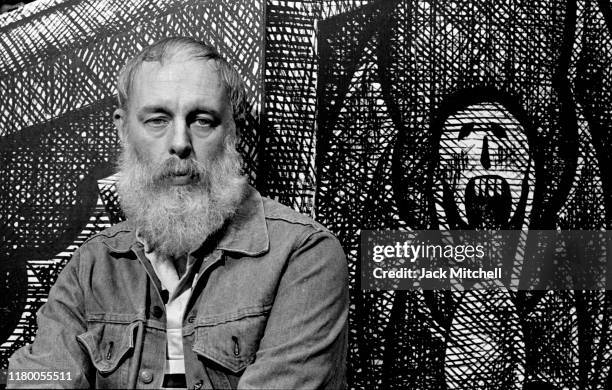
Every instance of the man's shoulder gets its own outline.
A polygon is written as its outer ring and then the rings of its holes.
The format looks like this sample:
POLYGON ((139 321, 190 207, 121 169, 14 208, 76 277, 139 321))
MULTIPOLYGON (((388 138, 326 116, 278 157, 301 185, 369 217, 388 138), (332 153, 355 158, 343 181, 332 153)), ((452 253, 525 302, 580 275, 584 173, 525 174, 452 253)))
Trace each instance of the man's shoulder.
POLYGON ((82 248, 94 245, 102 244, 112 251, 123 252, 128 251, 134 240, 134 235, 133 228, 128 221, 123 221, 95 234, 87 239, 81 246, 82 248))
POLYGON ((299 254, 299 267, 309 267, 322 266, 331 274, 337 275, 339 280, 344 280, 347 268, 346 259, 343 248, 337 237, 321 224, 317 222, 312 218, 269 198, 262 197, 265 216, 268 227, 271 252, 283 248, 291 247, 294 254, 299 254))
MULTIPOLYGON (((134 241, 134 234, 128 222, 121 222, 101 231, 96 233, 83 242, 75 252, 73 258, 68 264, 83 270, 92 270, 92 267, 99 270, 95 272, 114 272, 118 264, 117 259, 132 259, 131 255, 126 257, 124 255, 130 252, 134 241)), ((83 275, 89 274, 85 271, 83 275)), ((83 276, 85 280, 88 276, 83 276)))
POLYGON ((313 227, 316 230, 324 231, 329 233, 329 230, 312 218, 278 202, 278 201, 262 196, 265 218, 271 221, 282 221, 290 224, 294 224, 313 227))
POLYGON ((293 245, 301 246, 307 242, 312 241, 320 243, 323 242, 335 253, 343 252, 341 244, 335 235, 323 225, 312 218, 299 212, 272 199, 262 196, 264 212, 267 224, 270 241, 285 241, 293 243, 293 245))

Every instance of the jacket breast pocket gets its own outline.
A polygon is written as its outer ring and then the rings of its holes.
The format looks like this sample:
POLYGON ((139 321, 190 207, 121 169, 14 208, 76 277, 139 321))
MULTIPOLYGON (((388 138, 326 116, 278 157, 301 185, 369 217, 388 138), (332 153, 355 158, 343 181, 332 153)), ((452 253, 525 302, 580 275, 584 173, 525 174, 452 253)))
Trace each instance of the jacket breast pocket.
POLYGON ((205 358, 209 359, 236 375, 254 362, 260 341, 263 336, 267 319, 266 311, 257 313, 247 314, 239 318, 223 321, 216 320, 212 321, 202 320, 195 326, 195 337, 193 351, 205 358))
POLYGON ((77 336, 77 339, 89 356, 91 361, 97 372, 96 379, 96 388, 102 388, 109 386, 116 387, 120 384, 127 385, 127 364, 123 364, 131 354, 134 347, 134 335, 137 323, 114 323, 97 322, 89 324, 89 328, 87 332, 77 336))

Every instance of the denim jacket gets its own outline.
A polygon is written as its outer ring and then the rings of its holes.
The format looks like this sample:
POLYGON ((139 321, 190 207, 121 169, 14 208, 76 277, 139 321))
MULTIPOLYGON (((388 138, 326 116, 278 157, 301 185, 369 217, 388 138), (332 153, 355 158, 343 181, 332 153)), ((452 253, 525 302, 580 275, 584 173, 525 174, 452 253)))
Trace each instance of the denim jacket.
MULTIPOLYGON (((326 229, 309 218, 260 195, 250 186, 246 198, 219 238, 192 254, 201 258, 197 280, 182 320, 183 340, 187 388, 341 388, 345 387, 345 372, 347 345, 348 277, 346 260, 340 244, 326 229)), ((48 297, 48 302, 37 312, 38 332, 34 342, 16 351, 9 361, 9 372, 17 370, 64 373, 62 381, 9 381, 8 387, 126 388, 131 375, 137 375, 136 388, 161 388, 166 357, 166 320, 161 285, 129 221, 111 227, 86 241, 63 270, 48 297)))

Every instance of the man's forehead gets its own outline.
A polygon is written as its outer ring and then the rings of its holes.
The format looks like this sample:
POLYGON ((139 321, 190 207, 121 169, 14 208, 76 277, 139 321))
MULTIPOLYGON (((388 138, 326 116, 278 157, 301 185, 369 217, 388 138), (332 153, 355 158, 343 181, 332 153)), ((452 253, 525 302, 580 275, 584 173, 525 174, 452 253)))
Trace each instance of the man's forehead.
POLYGON ((222 81, 215 62, 207 59, 181 58, 173 58, 162 61, 144 61, 136 72, 132 85, 133 98, 138 99, 139 103, 164 94, 169 98, 178 95, 196 95, 204 97, 216 98, 224 102, 228 102, 229 97, 222 81))
POLYGON ((221 79, 217 68, 213 60, 178 57, 180 58, 173 57, 162 61, 147 61, 143 62, 136 72, 134 79, 135 84, 144 81, 155 81, 159 82, 170 81, 175 81, 195 76, 199 79, 207 82, 213 86, 221 87, 221 79))

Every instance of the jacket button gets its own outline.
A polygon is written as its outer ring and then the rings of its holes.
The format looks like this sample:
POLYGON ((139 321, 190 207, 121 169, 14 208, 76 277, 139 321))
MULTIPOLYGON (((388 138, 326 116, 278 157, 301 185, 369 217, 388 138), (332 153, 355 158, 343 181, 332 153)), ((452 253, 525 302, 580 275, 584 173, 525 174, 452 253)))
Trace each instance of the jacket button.
POLYGON ((153 380, 153 375, 151 371, 147 370, 142 370, 140 374, 140 378, 143 383, 148 384, 152 382, 153 380))
POLYGON ((163 314, 163 312, 162 308, 158 306, 154 306, 152 309, 152 315, 156 318, 161 318, 163 314))
POLYGON ((195 318, 195 316, 190 316, 190 318, 189 316, 187 320, 188 322, 188 323, 192 324, 194 322, 195 318))

